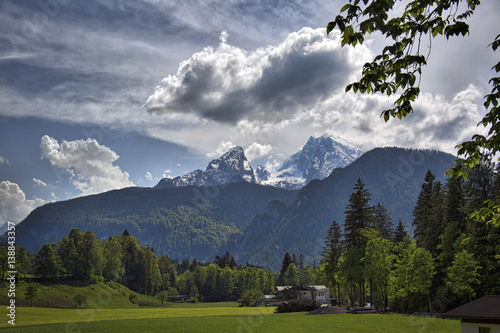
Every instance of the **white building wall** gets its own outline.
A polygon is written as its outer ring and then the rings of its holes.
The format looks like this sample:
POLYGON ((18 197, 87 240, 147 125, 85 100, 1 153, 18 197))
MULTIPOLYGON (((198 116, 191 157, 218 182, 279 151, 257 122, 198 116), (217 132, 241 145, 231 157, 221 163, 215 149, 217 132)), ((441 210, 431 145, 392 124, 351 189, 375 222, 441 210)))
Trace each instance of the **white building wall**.
POLYGON ((316 291, 316 301, 320 302, 321 303, 329 303, 330 301, 329 289, 325 291, 316 291))
POLYGON ((492 333, 500 333, 500 325, 486 324, 466 323, 461 322, 461 332, 464 333, 478 333, 479 331, 479 327, 490 327, 492 333))

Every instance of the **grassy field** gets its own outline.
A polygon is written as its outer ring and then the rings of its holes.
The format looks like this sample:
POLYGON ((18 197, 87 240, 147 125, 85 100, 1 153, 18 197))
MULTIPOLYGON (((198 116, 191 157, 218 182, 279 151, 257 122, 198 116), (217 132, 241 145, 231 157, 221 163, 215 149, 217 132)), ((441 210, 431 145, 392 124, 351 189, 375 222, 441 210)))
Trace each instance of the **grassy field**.
POLYGON ((92 284, 76 281, 65 281, 56 283, 44 282, 33 307, 29 307, 29 301, 23 299, 25 284, 19 284, 16 289, 16 327, 8 324, 7 310, 4 306, 9 302, 6 286, 0 287, 0 304, 4 309, 0 317, 0 332, 117 332, 121 333, 132 332, 268 332, 276 333, 326 331, 360 333, 395 332, 402 333, 423 332, 456 333, 460 332, 460 326, 458 321, 397 315, 353 315, 349 314, 337 315, 306 315, 306 313, 274 314, 274 308, 254 308, 238 307, 238 303, 233 302, 215 303, 165 303, 165 307, 160 307, 158 300, 138 294, 119 284, 96 283, 92 284), (73 298, 78 293, 86 295, 87 299, 83 309, 76 309, 77 305, 73 298), (130 300, 131 295, 136 297, 133 304, 130 300), (139 307, 140 303, 150 305, 139 307))
POLYGON ((345 314, 341 315, 308 315, 304 313, 282 314, 273 314, 274 308, 251 308, 237 307, 235 303, 199 303, 197 304, 171 304, 165 308, 154 307, 127 309, 65 309, 33 308, 23 307, 17 308, 16 317, 16 327, 9 326, 5 318, 0 324, 0 331, 19 332, 89 332, 193 332, 302 332, 325 331, 366 333, 387 332, 441 332, 460 333, 460 326, 458 321, 397 315, 378 315, 374 314, 358 315, 345 314))
MULTIPOLYGON (((159 301, 147 296, 142 295, 132 291, 121 284, 115 283, 106 284, 101 282, 97 283, 88 283, 81 281, 70 281, 48 282, 41 282, 41 287, 38 291, 37 297, 33 302, 33 307, 61 308, 66 309, 79 307, 73 299, 76 294, 82 294, 86 296, 87 300, 84 307, 93 308, 104 308, 115 309, 122 308, 127 309, 138 308, 137 302, 152 302, 159 305, 159 301), (129 301, 130 294, 135 296, 135 304, 129 301)), ((21 283, 16 286, 16 305, 21 306, 30 306, 30 301, 24 298, 27 283, 21 283)), ((0 305, 8 305, 10 300, 7 296, 8 290, 7 285, 3 284, 0 288, 0 305)))

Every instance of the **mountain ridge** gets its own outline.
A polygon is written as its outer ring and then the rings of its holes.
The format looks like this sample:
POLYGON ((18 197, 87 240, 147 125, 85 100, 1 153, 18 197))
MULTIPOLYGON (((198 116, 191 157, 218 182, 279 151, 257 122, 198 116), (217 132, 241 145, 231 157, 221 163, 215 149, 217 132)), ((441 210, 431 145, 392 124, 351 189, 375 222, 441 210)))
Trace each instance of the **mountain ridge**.
POLYGON ((371 194, 371 206, 379 202, 386 208, 395 225, 400 218, 407 226, 411 226, 411 215, 426 172, 429 168, 438 179, 444 181, 444 172, 452 165, 456 158, 443 152, 394 148, 377 148, 366 153, 345 168, 337 168, 325 179, 311 181, 299 191, 291 191, 244 181, 214 186, 187 186, 161 189, 132 187, 48 204, 37 208, 16 227, 18 245, 25 246, 28 251, 35 251, 47 242, 55 242, 66 236, 73 227, 78 227, 83 231, 92 230, 99 239, 105 239, 113 235, 122 233, 126 229, 144 245, 153 248, 158 255, 167 254, 171 259, 209 261, 228 250, 240 264, 246 262, 274 269, 278 268, 285 252, 303 254, 306 262, 318 261, 327 231, 333 220, 342 225, 346 203, 357 179, 362 178, 371 194), (269 261, 265 260, 267 253, 269 261))
POLYGON ((238 146, 232 148, 227 152, 217 159, 212 160, 208 165, 204 171, 199 169, 189 173, 183 176, 179 176, 174 178, 164 178, 154 187, 158 189, 167 188, 173 188, 191 185, 198 186, 212 186, 245 181, 251 183, 256 183, 254 172, 245 155, 242 147, 238 146))
POLYGON ((270 172, 260 165, 254 170, 245 156, 244 149, 240 146, 233 147, 220 157, 209 162, 205 170, 198 169, 181 176, 161 179, 155 188, 173 188, 191 185, 198 186, 212 186, 245 181, 251 183, 257 183, 292 190, 297 190, 301 188, 313 179, 325 179, 336 167, 345 167, 361 156, 365 152, 360 148, 339 136, 324 135, 319 137, 310 137, 304 146, 285 160, 276 172, 270 172))
POLYGON ((267 180, 262 182, 263 184, 290 189, 299 189, 314 179, 325 179, 335 168, 346 167, 360 157, 364 152, 361 148, 346 140, 340 137, 331 135, 323 135, 319 137, 310 137, 304 146, 298 151, 286 159, 276 172, 270 174, 267 180))
POLYGON ((241 246, 234 250, 236 260, 247 261, 260 265, 265 265, 264 255, 268 256, 272 269, 277 269, 285 252, 304 255, 306 262, 319 262, 323 244, 329 227, 334 220, 343 226, 345 208, 356 181, 361 177, 371 194, 371 205, 376 205, 379 201, 387 210, 395 226, 401 219, 411 233, 412 212, 426 172, 430 170, 436 175, 436 179, 445 182, 444 174, 453 164, 456 159, 453 155, 437 151, 388 147, 384 148, 376 148, 366 153, 347 167, 334 169, 328 177, 322 180, 313 180, 301 189, 296 200, 278 217, 258 215, 247 227, 239 242, 241 246), (266 222, 266 229, 263 233, 262 222, 263 218, 266 222), (255 248, 261 249, 259 253, 254 252, 255 248))

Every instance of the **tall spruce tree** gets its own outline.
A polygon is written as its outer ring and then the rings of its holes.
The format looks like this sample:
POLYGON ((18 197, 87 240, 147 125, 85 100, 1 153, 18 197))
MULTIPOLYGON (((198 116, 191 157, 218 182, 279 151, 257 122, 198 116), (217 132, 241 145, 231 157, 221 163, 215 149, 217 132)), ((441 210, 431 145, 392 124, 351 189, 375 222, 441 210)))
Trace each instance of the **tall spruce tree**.
MULTIPOLYGON (((367 240, 363 235, 361 231, 366 228, 374 226, 374 208, 369 205, 370 201, 370 194, 363 181, 358 178, 345 210, 344 234, 346 250, 352 255, 346 256, 344 264, 353 267, 358 267, 363 270, 362 256, 364 256, 367 240)), ((359 289, 359 302, 360 306, 364 306, 365 302, 365 283, 364 274, 360 273, 356 279, 359 289)))
POLYGON ((323 256, 322 261, 325 265, 325 272, 327 284, 332 288, 338 287, 338 282, 335 277, 337 269, 338 261, 341 255, 342 251, 342 247, 341 240, 342 234, 340 225, 335 221, 333 221, 329 229, 325 242, 323 249, 322 256, 323 256))
POLYGON ((388 213, 386 208, 379 202, 374 208, 374 223, 373 227, 378 231, 380 236, 385 239, 390 240, 393 238, 393 228, 391 219, 388 213))
POLYGON ((372 226, 374 221, 373 208, 369 204, 371 199, 369 191, 365 188, 365 184, 359 177, 354 187, 354 191, 350 197, 345 211, 344 234, 347 247, 352 247, 350 246, 358 247, 362 246, 361 241, 361 237, 357 231, 361 229, 372 226))
POLYGON ((394 235, 394 242, 397 243, 402 242, 408 235, 408 233, 405 228, 401 220, 399 220, 399 222, 395 230, 394 235))
POLYGON ((416 205, 413 211, 414 220, 412 224, 415 226, 414 237, 419 247, 426 241, 427 233, 429 229, 429 223, 431 218, 432 203, 431 203, 434 190, 435 176, 429 169, 425 176, 424 181, 421 187, 421 191, 417 199, 416 205))
POLYGON ((447 182, 445 186, 446 196, 444 207, 444 213, 445 227, 440 237, 440 250, 438 265, 438 274, 443 274, 447 272, 447 268, 450 267, 459 246, 460 245, 456 243, 461 241, 462 235, 464 235, 466 224, 466 219, 465 208, 466 204, 463 191, 463 178, 455 176, 447 179, 447 182))
POLYGON ((445 228, 444 213, 445 205, 444 207, 445 197, 444 192, 440 181, 436 181, 434 184, 433 191, 431 198, 430 216, 425 231, 425 237, 422 241, 422 247, 428 250, 435 258, 439 253, 438 245, 441 243, 439 238, 445 228))
POLYGON ((289 265, 293 263, 292 258, 292 256, 287 252, 286 252, 283 259, 282 263, 282 267, 278 278, 278 283, 280 284, 284 284, 285 282, 285 274, 287 269, 289 265))

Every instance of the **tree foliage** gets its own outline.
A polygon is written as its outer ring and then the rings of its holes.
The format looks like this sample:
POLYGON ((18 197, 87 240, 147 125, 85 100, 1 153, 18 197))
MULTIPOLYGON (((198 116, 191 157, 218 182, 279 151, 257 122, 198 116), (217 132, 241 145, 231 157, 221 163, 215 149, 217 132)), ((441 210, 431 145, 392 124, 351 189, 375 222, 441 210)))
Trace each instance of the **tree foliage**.
MULTIPOLYGON (((387 121, 394 117, 401 119, 413 112, 413 105, 420 93, 420 81, 423 69, 427 64, 431 51, 433 38, 444 35, 447 39, 454 36, 465 36, 469 34, 468 18, 472 16, 480 4, 480 0, 429 0, 425 1, 415 0, 407 2, 404 10, 398 11, 396 7, 399 1, 391 0, 350 0, 341 9, 340 13, 326 28, 327 35, 337 27, 341 30, 342 46, 347 45, 355 46, 364 42, 366 35, 378 32, 386 37, 386 45, 380 54, 376 55, 372 61, 363 66, 361 79, 347 86, 346 91, 351 90, 365 94, 381 93, 389 96, 399 93, 392 108, 382 111, 381 116, 387 121)), ((500 111, 498 107, 500 96, 500 61, 492 67, 494 74, 489 82, 492 87, 491 92, 485 96, 484 106, 487 110, 486 114, 478 125, 488 129, 488 135, 475 134, 471 140, 457 145, 459 156, 464 158, 457 160, 455 166, 448 171, 449 176, 457 175, 467 178, 471 169, 481 161, 494 157, 500 150, 500 111)), ((484 219, 489 218, 493 224, 500 226, 500 203, 488 201, 479 213, 484 219)), ((500 34, 488 45, 495 51, 500 47, 500 34)))
POLYGON ((469 301, 472 301, 472 297, 475 296, 474 286, 481 284, 479 271, 481 268, 479 262, 474 259, 473 255, 469 253, 465 249, 461 252, 456 254, 451 267, 448 268, 448 284, 455 293, 460 294, 466 293, 469 297, 469 301))
POLYGON ((33 306, 33 300, 36 299, 36 298, 38 294, 38 290, 40 289, 41 285, 37 283, 32 283, 34 282, 30 283, 26 286, 25 298, 30 300, 30 305, 33 306))

